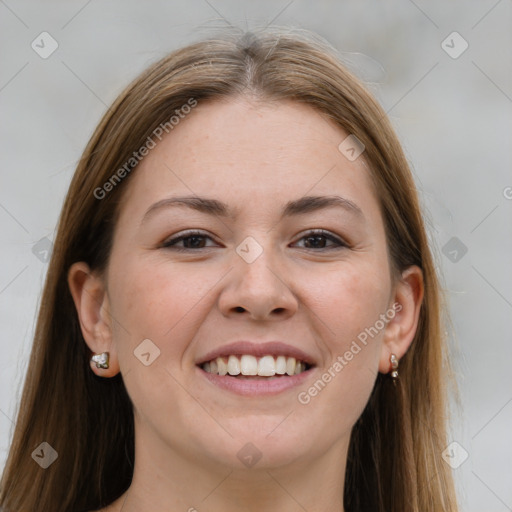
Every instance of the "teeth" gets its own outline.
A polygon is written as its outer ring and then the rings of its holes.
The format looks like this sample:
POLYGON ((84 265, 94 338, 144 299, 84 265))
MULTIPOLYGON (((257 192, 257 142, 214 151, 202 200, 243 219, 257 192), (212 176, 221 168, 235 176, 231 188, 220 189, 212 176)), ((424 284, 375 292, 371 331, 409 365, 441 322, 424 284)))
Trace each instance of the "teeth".
POLYGON ((243 355, 240 362, 241 372, 242 375, 258 375, 258 363, 256 357, 249 355, 243 355))
POLYGON ((289 358, 287 358, 286 367, 286 374, 290 376, 295 374, 296 361, 295 358, 291 357, 289 358))
POLYGON ((259 360, 258 365, 258 376, 271 376, 275 375, 276 371, 276 364, 273 356, 264 356, 259 360))
POLYGON ((276 373, 282 375, 286 373, 286 357, 282 356, 278 356, 276 360, 276 373))
POLYGON ((220 357, 216 359, 218 371, 219 376, 220 375, 226 375, 227 373, 227 365, 222 358, 221 359, 220 357))
MULTIPOLYGON (((240 374, 241 373, 240 364, 238 357, 232 355, 228 357, 228 361, 227 368, 229 375, 235 376, 240 374)), ((204 370, 207 371, 209 370, 204 370)))
POLYGON ((286 357, 281 355, 276 357, 269 355, 264 356, 259 359, 252 355, 244 355, 240 356, 230 355, 227 359, 219 357, 202 365, 203 370, 207 372, 223 376, 228 374, 232 376, 242 375, 247 376, 254 376, 271 377, 276 375, 298 375, 306 370, 306 363, 302 361, 298 361, 292 357, 286 357))

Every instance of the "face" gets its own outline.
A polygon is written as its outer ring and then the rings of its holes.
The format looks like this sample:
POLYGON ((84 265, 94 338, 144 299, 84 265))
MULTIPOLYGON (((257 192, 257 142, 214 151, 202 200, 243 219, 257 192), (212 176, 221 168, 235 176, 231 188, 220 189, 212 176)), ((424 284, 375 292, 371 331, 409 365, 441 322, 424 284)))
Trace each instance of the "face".
POLYGON ((397 314, 383 222, 363 158, 349 161, 337 148, 348 135, 311 108, 294 102, 266 104, 231 98, 228 102, 199 103, 192 113, 152 150, 134 172, 124 192, 109 265, 104 278, 114 354, 135 409, 137 441, 153 447, 155 456, 173 455, 207 464, 243 467, 244 457, 261 455, 259 467, 305 464, 327 454, 338 460, 346 448, 351 429, 367 403, 382 361, 391 319, 397 314), (228 371, 261 375, 217 375, 228 371))

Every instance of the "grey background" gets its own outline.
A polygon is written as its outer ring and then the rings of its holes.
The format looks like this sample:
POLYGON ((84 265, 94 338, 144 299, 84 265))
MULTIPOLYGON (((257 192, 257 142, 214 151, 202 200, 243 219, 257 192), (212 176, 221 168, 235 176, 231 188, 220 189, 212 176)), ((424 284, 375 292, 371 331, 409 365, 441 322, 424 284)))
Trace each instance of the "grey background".
MULTIPOLYGON (((162 1, 87 1, 47 2, 0 0, 0 40, 2 59, 0 83, 1 149, 0 227, 2 250, 0 273, 0 467, 4 466, 31 346, 37 307, 47 266, 44 252, 51 243, 60 208, 76 163, 101 114, 128 82, 149 64, 171 50, 209 33, 211 28, 229 23, 251 29, 268 23, 305 28, 317 32, 344 53, 347 64, 366 82, 389 114, 411 162, 426 211, 430 233, 450 303, 454 329, 451 343, 461 396, 461 406, 454 405, 455 416, 451 440, 458 442, 450 458, 460 463, 466 450, 468 458, 454 471, 463 511, 503 512, 512 510, 512 338, 509 327, 512 308, 512 199, 511 146, 512 122, 512 1, 506 0, 462 2, 424 1, 265 1, 257 3, 220 0, 162 1), (45 30, 59 43, 56 51, 44 60, 30 45, 45 30), (450 57, 441 43, 456 30, 470 46, 457 58, 450 57)), ((443 44, 453 53, 463 48, 455 35, 443 44)))

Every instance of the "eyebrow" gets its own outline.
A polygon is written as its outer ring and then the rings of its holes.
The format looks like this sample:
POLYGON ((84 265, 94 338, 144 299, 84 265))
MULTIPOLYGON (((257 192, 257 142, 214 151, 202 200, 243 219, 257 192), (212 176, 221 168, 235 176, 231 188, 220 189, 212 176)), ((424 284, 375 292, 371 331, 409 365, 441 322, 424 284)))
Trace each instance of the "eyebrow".
POLYGON ((297 200, 288 202, 283 211, 282 218, 295 215, 299 215, 331 207, 341 207, 346 211, 364 219, 364 215, 360 207, 350 200, 336 195, 331 195, 327 196, 305 196, 297 200))
MULTIPOLYGON (((235 218, 239 210, 232 210, 227 204, 215 199, 196 196, 185 196, 183 197, 172 197, 163 199, 150 206, 144 215, 141 223, 145 222, 150 216, 159 210, 171 207, 186 207, 207 214, 227 218, 235 218)), ((364 220, 364 215, 360 207, 350 200, 336 195, 330 195, 328 196, 305 196, 299 199, 287 202, 282 211, 281 218, 305 214, 327 208, 336 207, 342 208, 349 213, 354 214, 364 220)))

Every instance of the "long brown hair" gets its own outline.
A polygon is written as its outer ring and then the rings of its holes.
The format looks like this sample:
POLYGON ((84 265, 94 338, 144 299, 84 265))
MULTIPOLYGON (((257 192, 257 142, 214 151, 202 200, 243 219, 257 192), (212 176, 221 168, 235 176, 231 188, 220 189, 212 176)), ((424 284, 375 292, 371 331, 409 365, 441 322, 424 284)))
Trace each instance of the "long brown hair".
POLYGON ((134 462, 133 408, 120 374, 110 379, 97 377, 89 368, 91 354, 83 338, 67 281, 67 273, 73 262, 84 261, 100 272, 107 266, 121 195, 132 170, 99 200, 97 192, 163 122, 192 98, 198 102, 248 94, 270 101, 291 100, 302 102, 327 116, 346 132, 355 135, 365 146, 364 156, 380 202, 392 267, 397 273, 414 264, 423 270, 425 293, 415 339, 400 363, 400 383, 395 389, 386 376, 379 374, 371 398, 352 432, 346 469, 345 502, 346 511, 399 512, 455 512, 457 508, 451 472, 440 456, 446 445, 446 417, 445 376, 448 370, 441 316, 441 294, 412 176, 400 145, 384 111, 340 61, 335 51, 312 35, 307 36, 267 30, 259 34, 225 35, 199 42, 173 52, 147 69, 121 94, 103 118, 89 142, 78 165, 63 206, 40 307, 34 341, 10 451, 0 485, 0 504, 5 512, 82 512, 110 505, 130 486, 134 462), (30 454, 43 442, 49 443, 58 454, 58 459, 45 470, 35 463, 30 454))

